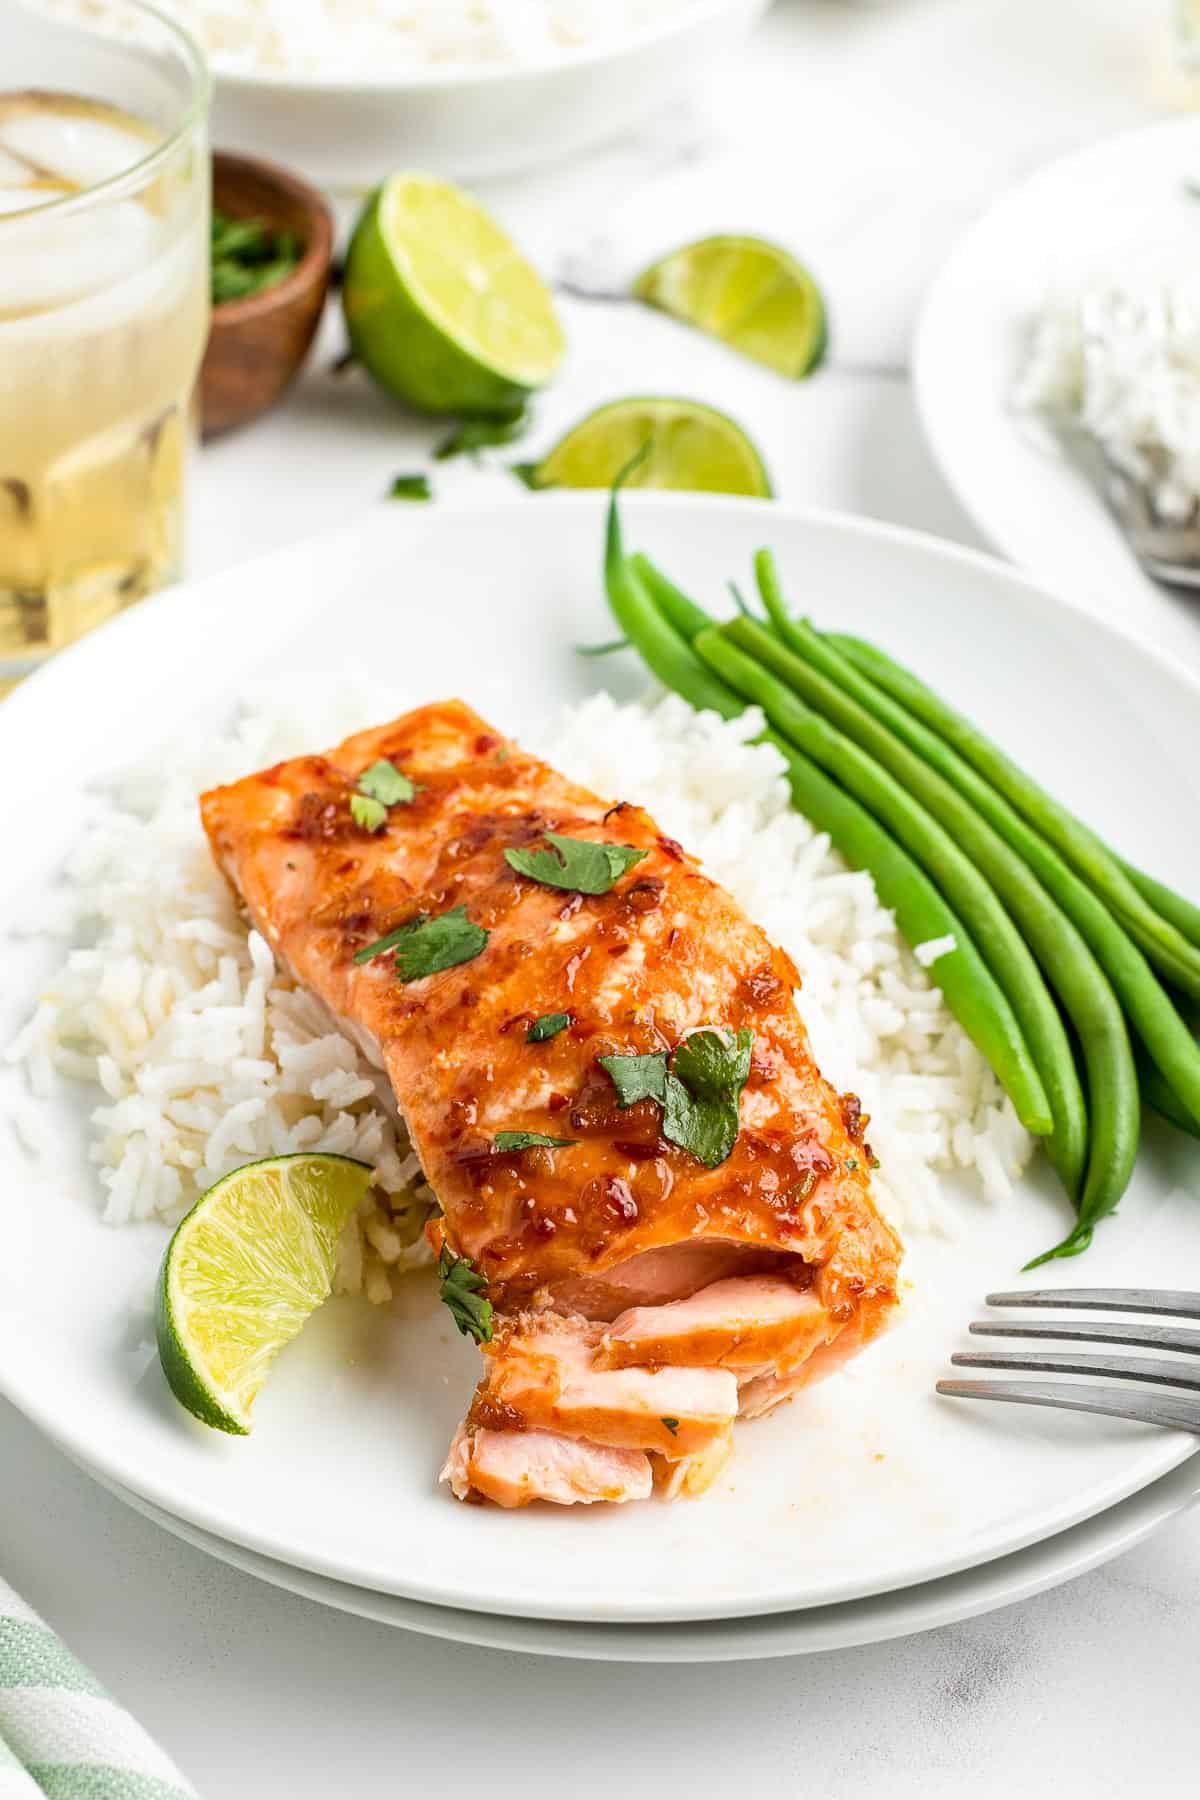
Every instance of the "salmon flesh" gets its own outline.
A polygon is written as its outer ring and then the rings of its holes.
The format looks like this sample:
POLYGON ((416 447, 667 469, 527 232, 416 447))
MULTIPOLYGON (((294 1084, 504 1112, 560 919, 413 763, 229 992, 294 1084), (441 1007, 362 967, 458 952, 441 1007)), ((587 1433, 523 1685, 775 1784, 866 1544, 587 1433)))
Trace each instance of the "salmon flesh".
POLYGON ((887 1324, 896 1307, 900 1243, 873 1203, 864 1122, 854 1096, 839 1096, 818 1071, 794 1000, 799 978, 791 961, 639 806, 602 800, 520 749, 459 701, 444 701, 203 795, 200 807, 214 855, 281 964, 322 1000, 389 1078, 414 1148, 442 1210, 434 1235, 484 1275, 497 1322, 480 1384, 443 1472, 455 1494, 499 1503, 616 1501, 701 1490, 725 1465, 735 1416, 765 1412, 854 1353, 887 1324), (714 1167, 677 1141, 660 1098, 624 1099, 601 1057, 670 1057, 701 1028, 749 1034, 750 1060, 730 1149, 714 1167), (622 849, 611 888, 593 894, 550 884, 510 866, 504 852, 546 851, 546 833, 622 849), (452 913, 446 932, 463 959, 427 972, 403 972, 394 947, 364 958, 359 953, 404 928, 419 932, 452 913), (367 822, 352 802, 365 771, 383 759, 409 779, 413 794, 367 822), (536 1021, 566 1014, 555 1034, 530 1040, 536 1021), (565 1141, 511 1146, 508 1133, 565 1141))

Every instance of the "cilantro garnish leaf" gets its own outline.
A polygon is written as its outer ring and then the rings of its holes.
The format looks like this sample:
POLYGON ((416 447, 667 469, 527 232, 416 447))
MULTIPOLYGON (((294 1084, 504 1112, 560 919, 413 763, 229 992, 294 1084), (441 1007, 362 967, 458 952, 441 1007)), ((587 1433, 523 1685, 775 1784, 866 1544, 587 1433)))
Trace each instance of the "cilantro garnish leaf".
POLYGON ((430 501, 433 497, 431 485, 427 476, 423 473, 395 475, 388 492, 388 498, 410 501, 430 501))
POLYGON ((444 461, 464 453, 475 454, 481 449, 509 444, 524 436, 532 422, 530 411, 522 404, 506 414, 495 417, 467 417, 462 419, 447 438, 442 441, 433 452, 435 460, 444 461))
POLYGON ((545 832, 546 849, 507 849, 504 858, 516 872, 544 885, 591 895, 606 894, 621 876, 645 857, 649 851, 629 846, 575 839, 552 832, 545 832))
POLYGON ((692 1154, 711 1169, 728 1159, 738 1135, 740 1097, 749 1074, 753 1034, 744 1029, 733 1035, 707 1027, 684 1040, 669 1059, 665 1052, 640 1056, 608 1056, 598 1059, 613 1081, 622 1108, 650 1098, 663 1108, 663 1138, 692 1154))
POLYGON ((388 759, 379 759, 360 775, 357 786, 360 793, 376 800, 386 807, 410 803, 418 790, 415 784, 388 759))
POLYGON ((600 1064, 610 1076, 617 1090, 619 1104, 624 1108, 646 1099, 653 1099, 661 1105, 665 1103, 668 1058, 665 1052, 638 1056, 611 1055, 598 1058, 600 1064))
POLYGON ((360 827, 371 833, 379 831, 386 823, 388 809, 394 805, 410 803, 419 789, 389 759, 379 759, 359 776, 355 791, 350 797, 350 810, 353 819, 360 827))
POLYGON ((572 1015, 568 1012, 542 1014, 527 1031, 525 1039, 526 1043, 535 1043, 547 1041, 555 1037, 572 1023, 572 1015))
POLYGON ((350 798, 350 812, 355 823, 368 832, 375 833, 385 825, 387 817, 387 807, 377 799, 360 792, 354 792, 350 798))
POLYGON ((663 1425, 673 1436, 677 1435, 680 1422, 678 1418, 666 1416, 662 1416, 660 1421, 663 1425))
POLYGON ((403 925, 355 953, 353 962, 361 964, 388 950, 394 950, 396 975, 406 983, 472 960, 480 954, 488 942, 489 933, 466 917, 465 905, 436 916, 420 913, 403 925))
POLYGON ((572 1146, 577 1140, 558 1138, 537 1132, 521 1131, 502 1131, 497 1133, 493 1141, 493 1150, 500 1154, 508 1154, 535 1147, 548 1147, 555 1148, 572 1146))
POLYGON ((482 1295, 487 1286, 487 1278, 478 1272, 469 1258, 456 1256, 444 1244, 436 1267, 440 1281, 440 1298, 447 1306, 460 1333, 474 1338, 477 1343, 489 1343, 492 1338, 492 1303, 482 1295))

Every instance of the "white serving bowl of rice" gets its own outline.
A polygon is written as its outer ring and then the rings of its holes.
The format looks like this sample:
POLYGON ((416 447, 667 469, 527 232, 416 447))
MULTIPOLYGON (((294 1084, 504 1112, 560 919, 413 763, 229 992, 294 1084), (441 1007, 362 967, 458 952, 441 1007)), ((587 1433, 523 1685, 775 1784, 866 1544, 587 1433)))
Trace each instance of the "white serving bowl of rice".
MULTIPOLYGON (((331 190, 363 192, 394 170, 408 166, 471 181, 555 161, 605 137, 617 136, 669 99, 739 39, 770 0, 157 0, 193 34, 210 60, 215 80, 213 117, 216 142, 293 166, 331 190)), ((102 18, 105 0, 51 0, 58 7, 102 18)))

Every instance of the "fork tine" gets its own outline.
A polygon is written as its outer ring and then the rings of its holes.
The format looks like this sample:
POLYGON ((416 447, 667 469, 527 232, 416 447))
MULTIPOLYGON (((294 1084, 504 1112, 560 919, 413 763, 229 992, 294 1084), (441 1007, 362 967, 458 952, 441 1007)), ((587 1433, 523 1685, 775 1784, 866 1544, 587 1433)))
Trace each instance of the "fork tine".
POLYGON ((1078 1352, 1027 1352, 995 1350, 988 1352, 959 1352, 951 1356, 952 1365, 964 1367, 1018 1370, 1092 1375, 1149 1382, 1200 1392, 1200 1367, 1172 1360, 1141 1357, 1116 1357, 1078 1352))
POLYGON ((1153 1425, 1184 1430, 1200 1435, 1200 1402, 1191 1397, 1171 1394, 1143 1395, 1133 1390, 1084 1384, 1029 1381, 938 1381, 937 1392, 950 1397, 1022 1403, 1110 1416, 1153 1425))
POLYGON ((988 1305, 1012 1307, 1034 1306, 1126 1311, 1200 1319, 1200 1292, 1129 1289, 1092 1289, 1030 1290, 988 1294, 985 1299, 988 1305))
POLYGON ((1200 1332, 1159 1325, 1123 1325, 1115 1321, 1095 1322, 1064 1319, 1059 1321, 978 1321, 970 1323, 969 1330, 973 1335, 1016 1338, 1101 1343, 1177 1351, 1200 1356, 1200 1332))

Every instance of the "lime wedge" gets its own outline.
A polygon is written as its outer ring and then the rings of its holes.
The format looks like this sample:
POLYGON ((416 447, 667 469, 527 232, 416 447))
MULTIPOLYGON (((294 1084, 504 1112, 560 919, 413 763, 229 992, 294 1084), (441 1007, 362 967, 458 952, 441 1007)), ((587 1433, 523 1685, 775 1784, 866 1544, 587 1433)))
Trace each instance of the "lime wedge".
POLYGON ((608 403, 590 414, 568 432, 541 461, 520 471, 531 487, 608 488, 643 445, 650 444, 649 454, 628 477, 629 486, 663 489, 696 490, 754 496, 771 496, 772 490, 763 459, 744 431, 730 417, 696 401, 668 398, 630 398, 608 403))
POLYGON ((478 202, 450 184, 421 174, 401 173, 391 176, 369 199, 351 238, 341 296, 353 351, 376 380, 394 396, 420 410, 441 414, 511 414, 529 392, 543 385, 558 371, 565 340, 548 289, 478 202))
POLYGON ((821 292, 807 270, 782 248, 755 237, 713 236, 681 248, 647 269, 634 283, 635 296, 716 337, 731 348, 793 379, 812 373, 823 358, 827 344, 826 312, 821 292))
POLYGON ((175 1231, 161 1266, 157 1294, 157 1341, 163 1369, 171 1389, 185 1408, 210 1427, 242 1435, 249 1433, 251 1407, 275 1357, 331 1292, 338 1237, 370 1185, 371 1168, 358 1161, 332 1154, 304 1153, 249 1163, 219 1180, 203 1195, 175 1231))

